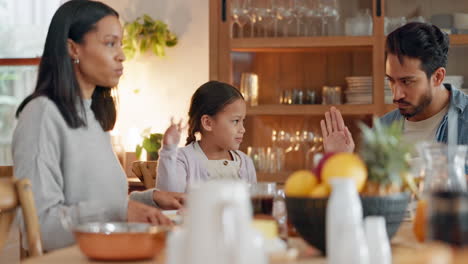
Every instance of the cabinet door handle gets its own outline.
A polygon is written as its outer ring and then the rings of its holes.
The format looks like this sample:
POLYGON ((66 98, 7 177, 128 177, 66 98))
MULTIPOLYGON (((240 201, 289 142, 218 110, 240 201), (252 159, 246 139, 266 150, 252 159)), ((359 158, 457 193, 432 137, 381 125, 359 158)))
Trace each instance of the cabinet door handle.
POLYGON ((227 10, 226 5, 226 0, 222 0, 221 3, 221 18, 223 22, 226 22, 226 8, 227 10))
POLYGON ((377 17, 381 17, 382 13, 382 11, 381 0, 376 0, 376 15, 377 17))

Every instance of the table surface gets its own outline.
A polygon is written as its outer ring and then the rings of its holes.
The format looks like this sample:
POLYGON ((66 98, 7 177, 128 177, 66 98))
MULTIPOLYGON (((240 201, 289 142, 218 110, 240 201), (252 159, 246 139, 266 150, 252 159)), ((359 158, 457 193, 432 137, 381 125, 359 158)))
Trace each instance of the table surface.
MULTIPOLYGON (((400 264, 408 264, 429 263, 428 260, 436 258, 447 259, 436 263, 468 263, 468 251, 460 251, 460 253, 453 254, 452 250, 446 246, 434 244, 425 244, 419 243, 413 235, 411 222, 404 222, 392 241, 392 245, 393 263, 400 264)), ((76 245, 70 247, 54 251, 37 258, 31 258, 24 261, 25 264, 50 263, 84 264, 87 263, 117 263, 121 264, 128 263, 138 264, 155 263, 164 263, 164 254, 151 260, 126 262, 102 262, 90 260, 82 254, 76 245)), ((326 264, 326 259, 318 251, 310 247, 300 238, 292 238, 289 243, 299 250, 299 257, 295 260, 287 262, 293 264, 326 264)), ((270 261, 270 263, 284 263, 284 261, 270 261)))

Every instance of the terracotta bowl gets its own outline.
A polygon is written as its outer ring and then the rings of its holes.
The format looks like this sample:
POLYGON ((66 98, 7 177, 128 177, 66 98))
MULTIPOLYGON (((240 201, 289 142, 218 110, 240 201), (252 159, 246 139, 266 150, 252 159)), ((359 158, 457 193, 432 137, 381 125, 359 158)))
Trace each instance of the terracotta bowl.
POLYGON ((156 257, 162 250, 165 247, 166 237, 170 228, 153 226, 143 223, 123 223, 116 222, 100 223, 92 222, 79 225, 74 228, 74 232, 76 240, 82 252, 89 258, 99 260, 135 260, 150 259, 156 257))

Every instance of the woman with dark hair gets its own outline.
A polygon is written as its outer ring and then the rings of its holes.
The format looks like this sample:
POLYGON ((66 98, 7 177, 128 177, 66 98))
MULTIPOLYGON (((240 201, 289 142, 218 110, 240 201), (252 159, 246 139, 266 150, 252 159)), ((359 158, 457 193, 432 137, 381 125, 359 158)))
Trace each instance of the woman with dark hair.
POLYGON ((82 0, 72 0, 62 5, 53 16, 47 36, 44 51, 39 68, 38 81, 34 92, 22 102, 17 112, 19 120, 13 138, 13 157, 16 178, 27 178, 31 179, 40 224, 43 244, 45 251, 67 246, 74 242, 72 233, 61 225, 60 218, 62 213, 69 215, 74 222, 99 221, 128 221, 147 222, 155 224, 170 224, 170 220, 163 215, 155 206, 165 209, 178 209, 183 201, 183 195, 154 190, 132 193, 128 199, 128 186, 126 177, 112 149, 109 132, 114 126, 116 119, 116 104, 110 90, 118 84, 123 68, 122 63, 125 58, 121 46, 123 32, 116 11, 101 2, 82 0))
POLYGON ((210 81, 199 87, 192 97, 189 112, 189 130, 185 147, 177 149, 177 145, 180 140, 181 124, 174 124, 171 120, 171 126, 166 130, 163 140, 163 147, 159 154, 157 187, 163 190, 177 192, 187 192, 189 186, 210 180, 225 179, 236 179, 252 183, 256 183, 256 173, 252 160, 242 152, 238 150, 245 132, 244 123, 246 112, 246 106, 243 96, 235 87, 225 83, 214 81, 210 81), (202 136, 200 141, 195 140, 198 132, 202 136))

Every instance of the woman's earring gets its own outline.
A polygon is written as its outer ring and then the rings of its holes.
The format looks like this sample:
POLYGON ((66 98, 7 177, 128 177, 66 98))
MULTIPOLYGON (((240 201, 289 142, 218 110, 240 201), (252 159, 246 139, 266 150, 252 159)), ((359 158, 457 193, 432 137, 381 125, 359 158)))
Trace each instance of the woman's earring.
POLYGON ((78 59, 74 59, 73 63, 74 61, 74 64, 79 64, 80 62, 80 60, 78 59))

